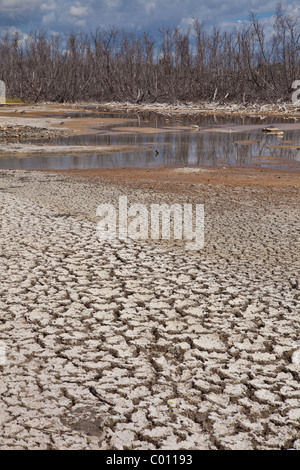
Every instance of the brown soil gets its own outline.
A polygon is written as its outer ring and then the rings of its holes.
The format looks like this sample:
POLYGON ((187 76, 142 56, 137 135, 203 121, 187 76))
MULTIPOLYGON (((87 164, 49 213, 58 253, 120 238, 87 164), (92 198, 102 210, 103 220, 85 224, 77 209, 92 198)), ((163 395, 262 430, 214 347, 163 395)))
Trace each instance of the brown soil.
POLYGON ((298 172, 286 171, 280 171, 267 169, 233 168, 227 169, 209 168, 193 172, 186 172, 182 169, 163 166, 147 169, 142 169, 136 168, 81 170, 58 170, 52 172, 72 174, 75 177, 82 177, 114 182, 121 182, 140 187, 149 188, 155 186, 156 190, 188 192, 193 191, 193 186, 198 184, 211 185, 219 185, 243 187, 255 186, 257 187, 282 188, 300 188, 300 175, 298 172))

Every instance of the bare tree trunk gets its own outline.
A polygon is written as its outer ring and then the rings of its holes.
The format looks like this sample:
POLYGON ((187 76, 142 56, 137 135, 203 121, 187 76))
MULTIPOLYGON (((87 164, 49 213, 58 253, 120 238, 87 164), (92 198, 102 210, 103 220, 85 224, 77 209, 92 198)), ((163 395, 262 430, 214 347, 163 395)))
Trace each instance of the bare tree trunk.
POLYGON ((268 100, 289 99, 292 83, 300 77, 300 18, 286 15, 278 5, 273 27, 274 36, 267 35, 264 25, 260 23, 254 14, 250 14, 248 24, 224 32, 217 28, 207 31, 199 20, 195 19, 191 29, 184 31, 179 28, 162 28, 156 41, 146 31, 143 35, 121 32, 117 28, 99 29, 89 35, 74 33, 53 36, 42 30, 33 32, 24 40, 19 33, 0 37, 0 79, 6 82, 7 96, 38 102, 42 100, 55 101, 97 100, 124 100, 137 103, 145 101, 161 101, 165 102, 211 100, 222 103, 235 100, 245 104, 252 100, 268 100))

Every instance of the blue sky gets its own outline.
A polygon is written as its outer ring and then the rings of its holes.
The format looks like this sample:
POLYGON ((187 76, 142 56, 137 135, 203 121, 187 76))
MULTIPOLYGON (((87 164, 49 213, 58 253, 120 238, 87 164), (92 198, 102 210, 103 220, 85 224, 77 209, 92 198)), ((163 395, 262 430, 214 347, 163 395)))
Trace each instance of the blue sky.
MULTIPOLYGON (((202 0, 40 0, 0 0, 0 31, 18 30, 27 35, 31 30, 43 28, 55 32, 63 32, 71 30, 88 31, 94 30, 98 27, 116 26, 128 31, 149 31, 153 33, 163 26, 177 26, 186 27, 191 23, 193 17, 197 17, 207 25, 216 25, 228 28, 246 19, 250 10, 256 12, 264 21, 268 21, 276 9, 277 1, 245 0, 219 1, 213 0, 209 2, 202 0)), ((299 2, 294 0, 288 1, 282 0, 281 5, 291 14, 300 13, 299 2)))

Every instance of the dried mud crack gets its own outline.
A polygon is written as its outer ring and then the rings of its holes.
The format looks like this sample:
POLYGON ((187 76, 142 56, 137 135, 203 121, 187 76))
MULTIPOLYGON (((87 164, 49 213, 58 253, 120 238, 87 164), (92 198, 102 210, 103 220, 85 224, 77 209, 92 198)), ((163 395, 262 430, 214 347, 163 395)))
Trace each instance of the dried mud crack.
POLYGON ((157 184, 139 185, 135 182, 113 181, 42 172, 0 171, 1 242, 0 257, 0 341, 6 344, 7 363, 0 366, 0 448, 6 449, 300 449, 300 401, 299 210, 298 186, 277 187, 194 184, 191 191, 159 190, 157 184), (205 248, 197 252, 187 251, 181 243, 110 240, 100 242, 96 235, 96 207, 103 202, 117 203, 119 195, 126 193, 131 202, 148 203, 205 203, 205 248))

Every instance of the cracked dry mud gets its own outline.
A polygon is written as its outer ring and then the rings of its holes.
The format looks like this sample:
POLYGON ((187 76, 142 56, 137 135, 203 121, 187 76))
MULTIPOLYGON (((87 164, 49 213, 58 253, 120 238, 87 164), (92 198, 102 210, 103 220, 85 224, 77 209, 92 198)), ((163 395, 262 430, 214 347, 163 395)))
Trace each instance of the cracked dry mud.
POLYGON ((15 171, 0 171, 1 242, 1 319, 0 340, 6 344, 7 364, 1 366, 0 448, 8 449, 300 449, 300 401, 299 216, 299 192, 296 187, 279 190, 275 188, 194 185, 192 196, 152 191, 137 187, 58 174, 15 171), (205 204, 206 239, 205 248, 198 252, 186 251, 179 242, 99 241, 96 236, 96 207, 102 202, 117 202, 119 194, 126 194, 132 203, 191 202, 205 204))

